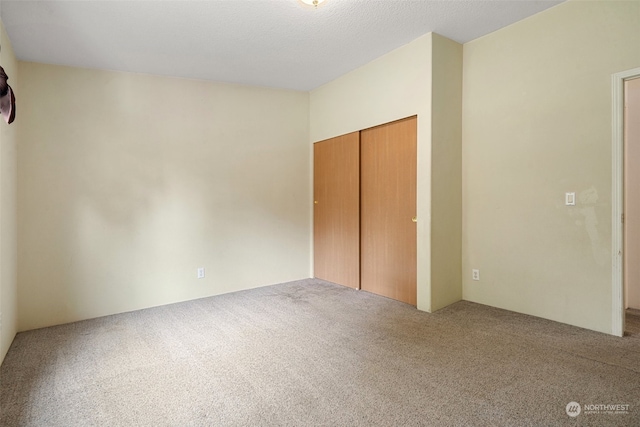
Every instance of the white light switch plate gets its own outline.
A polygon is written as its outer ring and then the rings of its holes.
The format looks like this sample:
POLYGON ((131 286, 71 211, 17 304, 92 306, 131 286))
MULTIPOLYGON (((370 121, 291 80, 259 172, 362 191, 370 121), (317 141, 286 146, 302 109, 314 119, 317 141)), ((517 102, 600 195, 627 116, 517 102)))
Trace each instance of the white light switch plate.
POLYGON ((576 204, 575 193, 576 192, 569 192, 565 193, 565 204, 568 206, 573 206, 576 204))

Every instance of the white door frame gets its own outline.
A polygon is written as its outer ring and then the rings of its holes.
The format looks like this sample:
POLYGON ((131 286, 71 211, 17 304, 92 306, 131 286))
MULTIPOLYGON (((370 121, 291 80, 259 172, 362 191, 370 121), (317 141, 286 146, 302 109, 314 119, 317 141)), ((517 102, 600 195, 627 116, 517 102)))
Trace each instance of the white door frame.
POLYGON ((640 68, 612 74, 612 330, 612 334, 620 337, 624 335, 625 320, 624 299, 623 256, 624 234, 622 216, 624 212, 624 82, 633 78, 640 77, 640 68))

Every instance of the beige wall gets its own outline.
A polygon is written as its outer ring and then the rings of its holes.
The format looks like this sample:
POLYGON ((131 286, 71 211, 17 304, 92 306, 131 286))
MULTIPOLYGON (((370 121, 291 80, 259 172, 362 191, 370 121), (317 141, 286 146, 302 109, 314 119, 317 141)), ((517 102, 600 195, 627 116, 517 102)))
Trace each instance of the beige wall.
POLYGON ((546 318, 604 332, 612 332, 611 181, 611 74, 640 66, 640 2, 592 2, 570 1, 464 45, 463 100, 463 293, 464 299, 546 318), (576 191, 577 206, 564 206, 564 192, 576 191), (480 268, 481 282, 471 281, 471 268, 480 268))
MULTIPOLYGON (((460 66, 460 45, 430 33, 367 64, 311 92, 310 103, 310 119, 311 143, 414 115, 418 115, 417 240, 417 305, 420 310, 431 311, 443 305, 438 299, 452 301, 460 293, 459 268, 455 268, 455 259, 439 270, 432 272, 431 265, 434 245, 444 241, 439 238, 432 243, 431 229, 432 201, 432 137, 437 139, 436 153, 453 162, 451 172, 439 169, 434 177, 440 181, 459 170, 459 129, 458 136, 458 152, 456 160, 456 124, 459 128, 459 114, 460 70, 455 68, 460 66), (440 126, 432 129, 432 77, 432 73, 436 73, 438 81, 446 86, 437 92, 433 109, 435 118, 453 111, 453 116, 440 126), (454 101, 438 103, 451 94, 458 97, 457 108, 454 101), (443 284, 432 294, 432 280, 443 284), (433 62, 436 56, 444 62, 436 67, 433 62), (455 145, 447 147, 450 142, 455 145)), ((459 214, 454 212, 449 219, 438 217, 448 229, 460 229, 459 214)), ((452 236, 453 242, 445 244, 442 249, 445 253, 459 256, 459 245, 452 236)), ((438 213, 456 208, 456 191, 449 196, 454 200, 438 213)), ((454 186, 461 181, 458 177, 449 185, 454 186)))
POLYGON ((461 273, 462 213, 461 129, 462 123, 462 62, 463 46, 442 36, 433 33, 432 55, 432 120, 431 149, 432 153, 431 176, 431 292, 432 310, 437 310, 462 299, 461 273))
POLYGON ((20 96, 20 149, 18 158, 19 330, 25 330, 308 277, 310 272, 310 159, 308 94, 137 74, 89 70, 20 62, 22 85, 20 96), (196 279, 196 267, 206 267, 206 279, 196 279))
POLYGON ((20 111, 21 101, 21 89, 18 85, 18 65, 9 39, 0 21, 0 63, 9 77, 8 82, 14 90, 16 95, 16 121, 10 125, 0 118, 0 314, 0 363, 1 363, 12 342, 17 330, 17 275, 16 198, 16 168, 17 132, 18 124, 21 119, 20 111))
POLYGON ((640 77, 625 82, 625 97, 624 140, 625 146, 624 151, 625 163, 624 167, 625 173, 624 192, 625 208, 624 206, 625 218, 624 253, 625 275, 624 279, 626 295, 626 307, 640 309, 640 261, 640 212, 640 77))

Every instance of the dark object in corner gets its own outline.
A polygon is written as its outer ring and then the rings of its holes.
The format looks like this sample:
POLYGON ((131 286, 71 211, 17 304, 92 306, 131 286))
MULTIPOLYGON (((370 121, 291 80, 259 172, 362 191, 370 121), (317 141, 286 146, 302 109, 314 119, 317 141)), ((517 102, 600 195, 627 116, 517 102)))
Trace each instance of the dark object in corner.
POLYGON ((15 97, 12 88, 7 84, 8 77, 3 69, 0 65, 0 112, 3 117, 8 124, 10 124, 15 120, 16 108, 15 101, 15 97))

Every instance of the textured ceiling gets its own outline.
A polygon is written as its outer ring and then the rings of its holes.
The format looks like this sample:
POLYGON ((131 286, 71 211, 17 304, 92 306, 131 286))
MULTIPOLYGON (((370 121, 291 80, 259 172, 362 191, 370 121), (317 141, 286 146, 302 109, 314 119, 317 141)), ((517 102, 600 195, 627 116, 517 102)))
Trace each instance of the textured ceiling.
POLYGON ((311 90, 392 50, 432 31, 462 43, 472 40, 555 5, 562 1, 479 1, 375 0, 328 0, 316 10, 296 0, 120 1, 4 1, 0 3, 1 17, 19 60, 82 67, 147 73, 298 90, 311 90))

